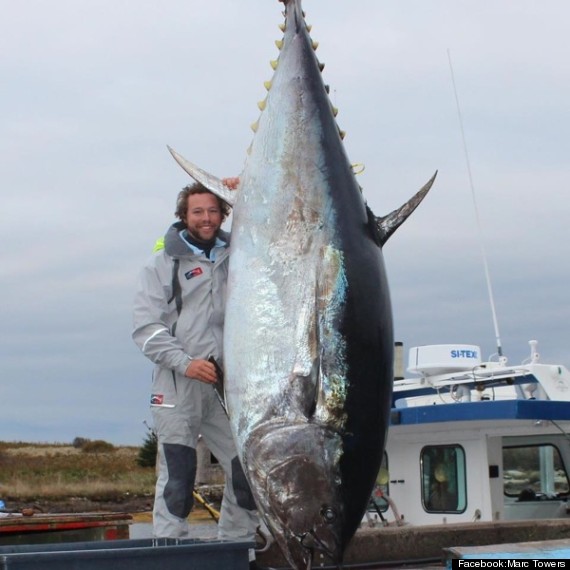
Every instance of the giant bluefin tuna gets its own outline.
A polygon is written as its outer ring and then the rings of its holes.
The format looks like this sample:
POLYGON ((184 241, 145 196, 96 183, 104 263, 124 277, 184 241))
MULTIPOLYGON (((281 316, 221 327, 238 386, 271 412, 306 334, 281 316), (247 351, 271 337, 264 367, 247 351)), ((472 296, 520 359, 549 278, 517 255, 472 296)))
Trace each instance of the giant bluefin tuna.
MULTIPOLYGON (((393 374, 393 331, 390 299, 381 246, 422 200, 436 175, 405 205, 385 217, 377 219, 367 207, 345 151, 315 51, 299 0, 285 0, 284 36, 267 96, 244 167, 234 206, 225 329, 224 354, 226 403, 239 455, 261 514, 284 554, 294 568, 310 568, 314 550, 326 554, 334 564, 341 564, 343 551, 363 518, 380 465, 388 426, 393 374)), ((233 197, 217 179, 170 150, 179 163, 194 177, 231 204, 233 197)))

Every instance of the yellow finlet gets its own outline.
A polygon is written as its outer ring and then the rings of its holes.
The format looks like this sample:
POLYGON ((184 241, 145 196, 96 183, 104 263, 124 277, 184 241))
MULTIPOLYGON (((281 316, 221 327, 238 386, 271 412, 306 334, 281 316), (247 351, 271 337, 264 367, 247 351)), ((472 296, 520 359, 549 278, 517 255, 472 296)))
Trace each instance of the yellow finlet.
POLYGON ((264 86, 268 92, 270 90, 272 85, 272 81, 265 81, 264 84, 264 86))
POLYGON ((350 165, 355 175, 359 175, 360 174, 365 170, 365 167, 364 163, 354 163, 350 165))
POLYGON ((273 70, 276 70, 278 65, 278 60, 272 60, 271 59, 270 64, 273 70))
POLYGON ((266 99, 263 100, 258 102, 258 107, 262 112, 266 107, 266 99))
POLYGON ((332 109, 333 116, 336 117, 338 115, 339 109, 337 107, 333 106, 332 109))
POLYGON ((318 65, 321 72, 323 72, 324 68, 325 68, 325 64, 320 62, 319 61, 318 65))
POLYGON ((276 39, 275 44, 279 50, 281 50, 283 46, 283 40, 277 40, 276 39))
POLYGON ((345 140, 344 139, 346 135, 346 131, 340 130, 339 128, 339 133, 341 140, 345 140))
POLYGON ((284 34, 286 27, 285 23, 283 23, 279 25, 279 28, 284 34))
POLYGON ((257 121, 251 125, 251 128, 254 133, 256 133, 258 129, 259 125, 259 121, 257 121))
POLYGON ((316 51, 319 45, 319 42, 315 41, 313 41, 312 44, 313 49, 316 51))
POLYGON ((307 32, 310 33, 312 29, 313 26, 308 24, 307 23, 306 28, 307 32))

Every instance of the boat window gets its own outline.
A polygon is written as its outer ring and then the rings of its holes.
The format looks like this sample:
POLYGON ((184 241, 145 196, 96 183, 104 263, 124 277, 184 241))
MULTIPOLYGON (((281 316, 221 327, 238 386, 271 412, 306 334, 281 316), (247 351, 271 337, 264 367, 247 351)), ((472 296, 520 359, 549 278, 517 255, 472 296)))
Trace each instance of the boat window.
POLYGON ((504 494, 510 497, 516 497, 520 501, 542 500, 546 498, 555 498, 568 495, 570 487, 568 475, 566 471, 558 448, 550 444, 507 447, 503 448, 503 474, 504 494))
POLYGON ((466 482, 465 453, 462 447, 457 445, 448 445, 446 446, 429 446, 422 449, 421 456, 422 486, 422 501, 425 511, 430 512, 460 513, 465 511, 467 505, 466 482))
POLYGON ((386 453, 384 452, 381 466, 378 473, 371 498, 369 509, 371 511, 382 512, 382 513, 386 511, 388 507, 388 503, 385 497, 389 495, 389 481, 388 458, 386 453))

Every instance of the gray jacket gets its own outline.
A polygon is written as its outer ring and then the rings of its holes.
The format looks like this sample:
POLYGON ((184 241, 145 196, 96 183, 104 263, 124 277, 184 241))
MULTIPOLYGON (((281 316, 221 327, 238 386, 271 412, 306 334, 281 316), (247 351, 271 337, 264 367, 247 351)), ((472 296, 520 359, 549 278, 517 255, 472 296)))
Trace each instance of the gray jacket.
POLYGON ((189 380, 184 374, 192 358, 207 359, 211 354, 219 360, 222 356, 222 339, 229 254, 229 234, 220 231, 220 237, 210 256, 214 262, 201 253, 196 253, 183 238, 184 224, 176 222, 168 231, 165 237, 164 249, 155 253, 141 272, 135 296, 133 318, 134 328, 132 336, 144 355, 155 363, 151 404, 155 406, 173 407, 178 404, 183 404, 185 396, 189 395, 188 384, 189 380))

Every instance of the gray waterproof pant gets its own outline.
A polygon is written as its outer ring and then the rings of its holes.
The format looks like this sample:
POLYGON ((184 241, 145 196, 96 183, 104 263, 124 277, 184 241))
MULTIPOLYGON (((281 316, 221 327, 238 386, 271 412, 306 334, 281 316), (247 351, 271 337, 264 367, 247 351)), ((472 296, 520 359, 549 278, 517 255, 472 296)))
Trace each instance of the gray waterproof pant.
POLYGON ((196 452, 198 437, 201 434, 208 448, 217 459, 225 473, 225 486, 218 529, 218 539, 231 539, 254 540, 259 521, 251 492, 238 459, 227 416, 217 398, 211 385, 188 379, 190 391, 186 391, 186 401, 174 408, 152 407, 154 424, 158 437, 159 452, 158 457, 158 473, 153 514, 153 529, 155 537, 166 538, 184 538, 189 536, 189 525, 187 519, 193 505, 193 491, 197 467, 196 452))

